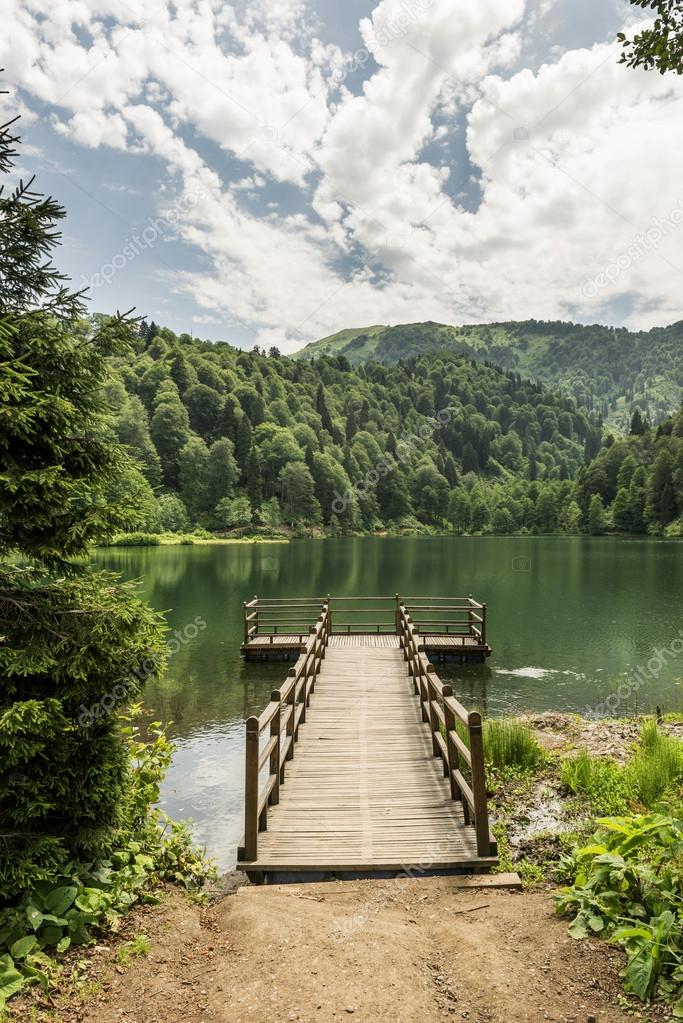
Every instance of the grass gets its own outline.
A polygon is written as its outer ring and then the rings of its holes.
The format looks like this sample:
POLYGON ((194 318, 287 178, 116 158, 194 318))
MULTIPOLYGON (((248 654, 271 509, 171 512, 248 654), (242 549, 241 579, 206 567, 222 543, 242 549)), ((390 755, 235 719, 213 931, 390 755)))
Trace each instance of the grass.
POLYGON ((588 798, 594 813, 609 815, 625 813, 631 804, 640 804, 651 809, 665 796, 683 783, 683 742, 662 732, 655 721, 648 721, 643 724, 638 747, 631 761, 625 767, 605 757, 594 757, 583 749, 576 758, 563 761, 561 776, 562 783, 574 794, 588 798))
POLYGON ((516 719, 489 719, 484 722, 483 736, 485 755, 488 766, 494 769, 500 769, 512 767, 522 771, 533 771, 544 762, 544 754, 531 729, 523 722, 516 719))
POLYGON ((617 763, 609 759, 591 756, 586 750, 581 750, 577 757, 562 761, 561 781, 568 790, 578 796, 587 797, 594 812, 599 815, 611 815, 625 812, 631 797, 631 792, 625 770, 617 763))
POLYGON ((643 726, 639 750, 627 770, 632 779, 633 790, 640 802, 651 808, 668 792, 683 782, 683 744, 677 739, 660 731, 655 721, 648 721, 643 726))
POLYGON ((132 940, 125 943, 120 949, 117 955, 116 960, 119 965, 127 966, 132 958, 148 955, 152 948, 152 944, 149 938, 145 934, 140 933, 132 940))

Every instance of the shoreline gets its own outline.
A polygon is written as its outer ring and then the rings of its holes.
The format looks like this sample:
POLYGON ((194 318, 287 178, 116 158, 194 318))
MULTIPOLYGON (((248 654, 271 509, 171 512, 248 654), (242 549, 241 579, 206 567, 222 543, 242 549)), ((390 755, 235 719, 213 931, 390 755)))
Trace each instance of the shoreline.
POLYGON ((594 540, 615 540, 621 542, 683 542, 683 537, 658 535, 610 533, 595 535, 584 533, 541 532, 533 533, 455 533, 451 531, 423 533, 394 533, 380 531, 374 532, 345 534, 340 536, 329 534, 315 534, 308 536, 285 535, 273 537, 254 535, 240 537, 222 536, 207 537, 190 533, 180 534, 116 534, 110 542, 97 544, 95 549, 160 547, 158 546, 224 546, 231 545, 288 544, 296 540, 311 541, 362 539, 455 539, 472 540, 509 539, 524 540, 576 538, 594 540))

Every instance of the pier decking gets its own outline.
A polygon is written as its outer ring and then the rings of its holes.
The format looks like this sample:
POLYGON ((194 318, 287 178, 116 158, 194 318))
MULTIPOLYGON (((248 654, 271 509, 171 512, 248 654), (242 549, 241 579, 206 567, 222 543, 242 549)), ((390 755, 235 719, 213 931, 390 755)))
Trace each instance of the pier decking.
POLYGON ((347 876, 406 871, 421 873, 440 871, 486 872, 497 862, 496 848, 489 829, 480 714, 468 711, 455 699, 449 686, 442 684, 422 648, 422 638, 402 601, 396 607, 396 633, 334 633, 331 604, 326 599, 298 660, 260 717, 247 720, 246 744, 245 835, 237 865, 257 881, 266 875, 347 876))

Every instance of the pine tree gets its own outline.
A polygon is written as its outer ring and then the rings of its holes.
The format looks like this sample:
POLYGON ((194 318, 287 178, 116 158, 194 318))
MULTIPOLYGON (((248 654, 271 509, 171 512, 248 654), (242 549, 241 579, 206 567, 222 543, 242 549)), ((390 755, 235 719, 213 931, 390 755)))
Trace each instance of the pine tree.
MULTIPOLYGON (((110 708, 122 709, 139 694, 146 678, 158 674, 163 647, 159 617, 111 575, 91 571, 86 561, 91 547, 136 517, 123 477, 134 468, 122 448, 109 439, 103 396, 109 356, 126 356, 136 348, 138 324, 122 316, 106 318, 92 336, 83 336, 84 309, 79 295, 68 291, 51 259, 64 209, 33 191, 31 181, 8 194, 0 192, 0 406, 0 585, 0 632, 3 638, 0 683, 0 828, 3 838, 0 860, 0 901, 5 902, 53 874, 75 857, 95 858, 111 849, 122 821, 129 775, 128 753, 110 708)), ((0 174, 11 171, 17 141, 10 124, 0 127, 0 174)))
POLYGON ((322 428, 328 432, 332 436, 334 436, 334 428, 328 408, 322 383, 319 383, 316 395, 316 409, 321 417, 322 428))
POLYGON ((253 433, 251 423, 247 415, 243 414, 239 422, 235 444, 235 455, 238 465, 242 471, 242 477, 244 480, 246 471, 248 458, 252 448, 252 439, 253 433))
POLYGON ((657 456, 653 465, 648 482, 646 514, 649 522, 662 527, 676 518, 677 512, 676 500, 673 479, 674 463, 672 455, 668 448, 664 446, 657 456))
POLYGON ((458 481, 458 474, 456 465, 452 455, 448 454, 444 460, 444 464, 443 473, 451 488, 455 487, 458 481))
POLYGON ((263 487, 262 478, 262 471, 260 455, 255 445, 252 445, 247 462, 246 473, 246 487, 253 514, 256 515, 261 508, 263 487))
POLYGON ((184 406, 178 397, 171 394, 157 405, 150 423, 150 433, 161 462, 164 484, 170 488, 178 487, 180 452, 190 438, 189 416, 184 406))
POLYGON ((198 383, 198 379, 196 371, 189 363, 182 351, 180 351, 172 358, 169 369, 171 377, 176 384, 181 395, 198 383))
POLYGON ((202 438, 192 435, 180 452, 178 478, 180 495, 191 518, 195 522, 211 510, 209 495, 210 490, 209 483, 209 452, 206 444, 202 438))
POLYGON ((599 494, 594 494, 590 500, 587 525, 588 531, 591 535, 600 535, 604 533, 606 528, 606 520, 605 511, 602 499, 599 494))
POLYGON ((642 414, 640 408, 636 407, 632 415, 630 425, 630 435, 640 436, 645 434, 648 430, 648 424, 642 414))

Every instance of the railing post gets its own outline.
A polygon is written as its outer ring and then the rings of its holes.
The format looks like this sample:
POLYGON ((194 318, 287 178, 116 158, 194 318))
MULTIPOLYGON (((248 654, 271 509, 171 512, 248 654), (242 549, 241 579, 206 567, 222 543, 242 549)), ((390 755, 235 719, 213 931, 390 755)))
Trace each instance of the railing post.
MULTIPOLYGON (((316 645, 320 643, 320 662, 325 658, 325 646, 324 637, 327 620, 327 610, 324 613, 320 615, 318 619, 319 627, 316 628, 316 645)), ((320 664, 320 668, 316 667, 316 675, 322 666, 322 662, 320 664)))
POLYGON ((474 635, 473 630, 474 623, 472 601, 473 603, 473 595, 470 593, 468 596, 468 632, 470 636, 474 635))
POLYGON ((332 599, 329 593, 327 596, 327 628, 328 636, 332 634, 333 629, 332 614, 332 599))
POLYGON ((399 595, 397 592, 395 595, 395 628, 396 634, 400 634, 400 600, 399 595))
MULTIPOLYGON (((294 756, 294 744, 297 740, 294 735, 294 718, 297 713, 297 685, 293 684, 286 702, 291 706, 291 713, 287 719, 287 726, 285 735, 291 736, 291 741, 287 750, 286 760, 293 760, 294 756)), ((293 668, 289 668, 287 674, 290 679, 292 675, 297 674, 297 669, 293 668)))
MULTIPOLYGON (((453 696, 452 687, 445 683, 442 690, 446 735, 446 739, 448 762, 448 775, 452 799, 456 801, 462 801, 464 812, 466 808, 466 802, 462 800, 462 792, 454 777, 454 772, 460 769, 460 759, 458 750, 453 741, 451 733, 456 731, 456 720, 455 715, 448 705, 447 699, 453 696)), ((464 823, 469 823, 467 818, 464 823)))
POLYGON ((243 603, 243 631, 244 635, 243 642, 246 647, 248 640, 248 634, 247 611, 247 603, 245 600, 243 603))
POLYGON ((409 614, 407 614, 405 619, 406 625, 406 632, 407 640, 406 644, 409 675, 415 678, 413 659, 414 638, 413 633, 412 620, 409 614))
POLYGON ((482 645, 486 645, 486 626, 487 606, 485 602, 482 606, 482 614, 481 633, 481 637, 482 645))
POLYGON ((254 624, 255 626, 255 637, 259 635, 259 624, 260 626, 259 614, 258 597, 255 593, 253 599, 255 603, 254 610, 256 616, 254 624))
POLYGON ((257 859, 258 847, 258 832, 259 828, 258 815, 259 781, 259 719, 255 717, 249 717, 246 723, 245 789, 245 838, 244 853, 246 861, 253 861, 257 859))
POLYGON ((271 805, 276 805, 279 801, 279 792, 281 776, 280 771, 281 735, 281 719, 282 697, 279 690, 273 690, 271 693, 271 701, 278 703, 278 708, 271 722, 270 731, 271 738, 275 736, 277 740, 274 748, 270 756, 269 769, 270 775, 275 775, 275 781, 274 786, 270 794, 269 801, 271 805))
POLYGON ((433 756, 440 756, 440 751, 436 737, 439 727, 439 719, 434 704, 434 698, 436 695, 431 677, 431 675, 436 673, 436 667, 430 664, 427 668, 425 681, 427 693, 427 698, 428 702, 427 706, 430 728, 432 735, 433 756))
POLYGON ((477 712, 471 712, 468 717, 470 744, 470 750, 472 761, 471 777, 475 819, 474 823, 476 836, 478 856, 491 856, 491 844, 489 828, 485 773, 485 766, 481 715, 477 712))

